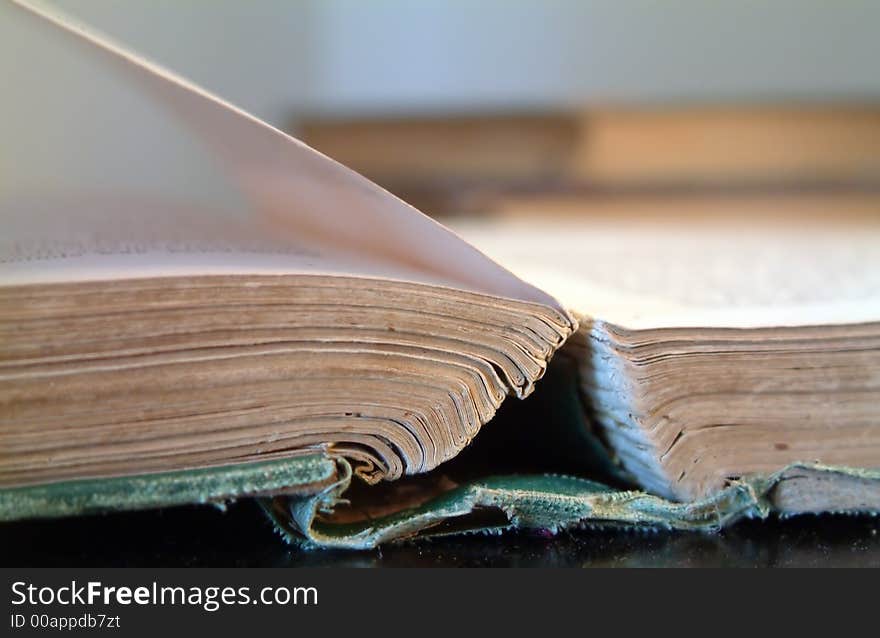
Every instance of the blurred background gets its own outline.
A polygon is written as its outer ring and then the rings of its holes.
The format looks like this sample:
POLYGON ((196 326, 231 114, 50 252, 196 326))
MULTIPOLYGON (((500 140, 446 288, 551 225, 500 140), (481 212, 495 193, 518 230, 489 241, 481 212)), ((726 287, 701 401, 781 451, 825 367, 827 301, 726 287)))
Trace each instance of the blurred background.
POLYGON ((360 171, 432 215, 547 213, 605 214, 620 210, 760 213, 769 207, 804 214, 880 214, 880 3, 870 0, 792 0, 727 2, 618 0, 420 0, 261 0, 245 3, 232 0, 54 0, 58 7, 360 171))

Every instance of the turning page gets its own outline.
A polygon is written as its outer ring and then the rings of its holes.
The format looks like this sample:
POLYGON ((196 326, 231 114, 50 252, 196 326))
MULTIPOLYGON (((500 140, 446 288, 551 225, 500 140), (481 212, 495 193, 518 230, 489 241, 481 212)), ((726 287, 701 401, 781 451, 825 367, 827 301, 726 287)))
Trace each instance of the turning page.
POLYGON ((368 180, 278 130, 40 4, 15 1, 0 6, 0 73, 10 88, 4 95, 5 118, 0 122, 3 150, 0 159, 0 213, 4 230, 0 245, 3 282, 7 284, 174 274, 321 272, 353 274, 432 283, 559 307, 548 295, 516 278, 444 228, 368 180))

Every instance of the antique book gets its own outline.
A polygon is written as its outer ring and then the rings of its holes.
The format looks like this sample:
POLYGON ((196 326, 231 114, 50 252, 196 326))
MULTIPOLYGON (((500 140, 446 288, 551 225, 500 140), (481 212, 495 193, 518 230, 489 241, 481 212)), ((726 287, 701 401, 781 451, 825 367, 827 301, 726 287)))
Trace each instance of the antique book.
POLYGON ((342 165, 100 35, 40 5, 16 0, 0 7, 0 66, 11 89, 3 100, 0 206, 0 521, 258 497, 285 537, 314 545, 359 548, 405 537, 524 527, 552 530, 587 524, 713 529, 746 516, 825 511, 880 512, 880 386, 880 271, 877 224, 869 215, 846 223, 793 224, 737 235, 723 225, 684 220, 639 223, 461 222, 457 235, 342 165), (487 455, 476 454, 481 440, 495 443, 487 455), (527 460, 511 466, 518 446, 527 460))

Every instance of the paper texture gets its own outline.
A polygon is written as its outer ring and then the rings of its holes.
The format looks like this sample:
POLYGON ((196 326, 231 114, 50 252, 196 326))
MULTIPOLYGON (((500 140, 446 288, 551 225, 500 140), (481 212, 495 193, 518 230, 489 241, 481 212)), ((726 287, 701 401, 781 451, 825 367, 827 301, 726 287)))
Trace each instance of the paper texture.
POLYGON ((830 210, 825 220, 809 219, 688 219, 636 217, 596 218, 535 217, 453 222, 463 237, 527 280, 556 296, 567 306, 590 317, 631 329, 703 327, 734 328, 844 324, 880 321, 880 217, 839 222, 830 210))

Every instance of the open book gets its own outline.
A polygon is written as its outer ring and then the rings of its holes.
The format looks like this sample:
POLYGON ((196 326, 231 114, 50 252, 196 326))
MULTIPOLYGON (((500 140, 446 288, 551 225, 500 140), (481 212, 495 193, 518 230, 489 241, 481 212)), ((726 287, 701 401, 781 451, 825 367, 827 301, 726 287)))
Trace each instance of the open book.
MULTIPOLYGON (((357 547, 420 534, 525 526, 551 529, 593 523, 710 529, 744 516, 828 510, 880 512, 880 221, 862 218, 849 224, 783 227, 742 236, 686 220, 655 227, 538 222, 462 223, 458 236, 354 172, 204 91, 51 11, 22 2, 4 2, 0 11, 0 65, 10 87, 3 101, 0 207, 0 520, 259 496, 283 533, 318 544, 357 547), (491 462, 466 481, 451 480, 442 469, 470 444, 508 396, 526 398, 549 367, 574 389, 557 400, 572 407, 566 427, 603 451, 620 490, 580 477, 541 474, 494 477, 491 462)), ((556 429, 536 420, 536 438, 556 429)))

